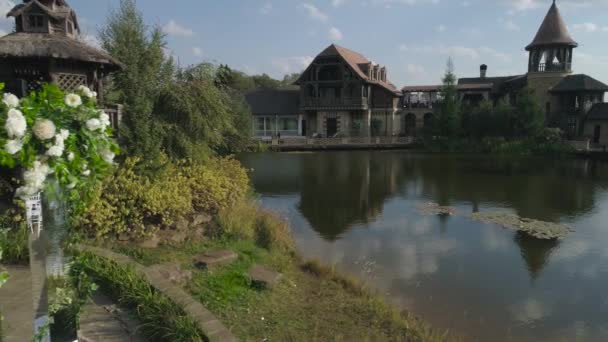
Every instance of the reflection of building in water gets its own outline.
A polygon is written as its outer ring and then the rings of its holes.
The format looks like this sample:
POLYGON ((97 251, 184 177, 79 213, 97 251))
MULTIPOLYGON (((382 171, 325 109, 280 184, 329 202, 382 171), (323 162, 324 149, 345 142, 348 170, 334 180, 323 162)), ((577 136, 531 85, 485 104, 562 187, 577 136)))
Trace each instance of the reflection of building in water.
POLYGON ((531 237, 521 232, 517 232, 514 238, 514 240, 520 249, 521 255, 527 267, 532 281, 536 280, 539 276, 543 269, 547 264, 552 253, 560 244, 559 240, 542 240, 531 237))
POLYGON ((313 228, 326 238, 333 240, 357 223, 367 223, 380 214, 386 199, 397 192, 399 181, 399 161, 383 153, 363 152, 360 153, 331 153, 315 155, 314 160, 302 164, 302 177, 301 200, 299 209, 303 216, 307 218, 313 228))

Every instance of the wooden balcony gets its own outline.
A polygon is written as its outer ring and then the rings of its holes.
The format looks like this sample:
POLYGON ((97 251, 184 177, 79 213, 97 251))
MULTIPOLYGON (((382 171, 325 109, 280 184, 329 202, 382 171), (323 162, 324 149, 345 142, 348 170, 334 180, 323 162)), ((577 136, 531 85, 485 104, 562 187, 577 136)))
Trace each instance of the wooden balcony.
POLYGON ((368 109, 368 97, 352 97, 330 98, 317 98, 305 97, 302 102, 302 109, 306 110, 309 109, 368 109))

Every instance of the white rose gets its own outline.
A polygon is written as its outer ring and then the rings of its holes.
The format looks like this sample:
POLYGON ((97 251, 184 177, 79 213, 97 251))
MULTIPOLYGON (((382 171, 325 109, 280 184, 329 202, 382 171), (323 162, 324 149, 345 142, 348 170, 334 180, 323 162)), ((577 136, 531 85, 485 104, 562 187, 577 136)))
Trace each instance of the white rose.
POLYGON ((70 161, 70 162, 74 160, 75 156, 73 152, 69 152, 67 156, 68 161, 70 161))
POLYGON ((93 91, 91 93, 91 97, 93 98, 97 98, 98 95, 97 92, 93 91))
POLYGON ((63 140, 67 140, 69 138, 70 134, 70 132, 66 129, 62 129, 61 128, 60 133, 59 133, 63 140))
POLYGON ((10 93, 5 93, 3 97, 3 103, 9 108, 15 108, 19 106, 19 98, 16 96, 10 93))
POLYGON ((33 129, 34 135, 40 140, 48 140, 54 138, 56 132, 56 128, 53 122, 47 119, 38 119, 35 123, 33 129))
POLYGON ((6 152, 12 155, 16 154, 16 153, 20 152, 23 146, 21 141, 19 140, 8 140, 6 143, 4 148, 6 152))
POLYGON ((24 200, 26 200, 33 196, 39 192, 39 189, 35 187, 27 186, 21 186, 23 187, 19 187, 16 191, 16 196, 24 200))
POLYGON ((70 107, 75 108, 81 105, 82 104, 82 100, 80 96, 76 94, 72 93, 69 93, 65 98, 65 103, 70 107))
POLYGON ((95 118, 91 119, 89 119, 86 123, 87 128, 92 131, 95 131, 100 129, 101 127, 102 129, 102 124, 100 120, 95 118))
POLYGON ((63 154, 64 150, 64 146, 62 144, 60 145, 55 145, 48 149, 46 153, 48 156, 55 157, 61 157, 63 154))
POLYGON ((108 163, 108 164, 112 164, 114 160, 115 156, 115 154, 108 149, 106 148, 104 148, 101 152, 102 159, 108 163))
POLYGON ((76 184, 74 183, 69 183, 71 184, 67 185, 67 188, 70 189, 70 190, 75 188, 76 184))
POLYGON ((88 176, 87 177, 91 174, 91 171, 90 170, 86 170, 82 172, 83 177, 84 176, 88 176))
POLYGON ((19 138, 24 137, 27 126, 27 122, 21 111, 14 109, 10 109, 7 114, 7 119, 5 124, 5 128, 9 137, 14 137, 19 138))
POLYGON ((103 112, 101 112, 99 119, 102 125, 104 126, 104 131, 105 129, 105 127, 111 126, 111 123, 109 115, 103 112))
POLYGON ((92 91, 87 87, 83 85, 80 86, 76 89, 81 92, 88 98, 93 98, 94 96, 92 91))

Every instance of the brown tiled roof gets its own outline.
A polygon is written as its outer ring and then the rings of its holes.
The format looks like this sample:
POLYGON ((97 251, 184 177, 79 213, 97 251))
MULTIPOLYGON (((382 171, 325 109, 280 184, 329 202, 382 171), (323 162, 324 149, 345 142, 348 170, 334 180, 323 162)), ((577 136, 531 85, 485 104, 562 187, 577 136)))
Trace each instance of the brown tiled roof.
POLYGON ((560 92, 583 91, 601 91, 608 92, 608 85, 605 84, 587 75, 581 74, 576 75, 571 75, 567 76, 561 80, 558 84, 551 89, 552 92, 560 92))
POLYGON ((301 113, 300 106, 300 94, 298 90, 258 90, 245 94, 245 98, 251 109, 253 115, 291 115, 301 113))
POLYGON ((317 57, 341 57, 361 79, 369 83, 378 85, 394 93, 398 93, 396 86, 387 80, 387 82, 383 82, 379 80, 373 80, 368 77, 367 73, 362 70, 363 66, 367 65, 372 62, 362 55, 354 51, 334 44, 332 44, 320 53, 317 57))
POLYGON ((608 103, 596 103, 591 109, 588 114, 586 118, 588 120, 608 120, 608 103))
POLYGON ((554 1, 536 35, 532 43, 525 48, 529 51, 535 47, 553 45, 566 45, 574 47, 578 46, 578 43, 573 40, 568 31, 568 29, 563 19, 557 6, 554 1))

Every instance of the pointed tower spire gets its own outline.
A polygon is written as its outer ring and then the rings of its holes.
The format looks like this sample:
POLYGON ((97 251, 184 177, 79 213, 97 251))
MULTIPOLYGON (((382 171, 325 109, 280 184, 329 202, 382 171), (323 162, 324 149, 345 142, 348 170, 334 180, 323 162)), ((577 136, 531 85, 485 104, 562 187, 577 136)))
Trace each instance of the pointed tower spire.
POLYGON ((554 45, 577 47, 578 43, 572 39, 565 23, 556 4, 555 0, 553 0, 552 6, 551 6, 532 43, 527 46, 525 50, 529 51, 536 47, 554 45))

